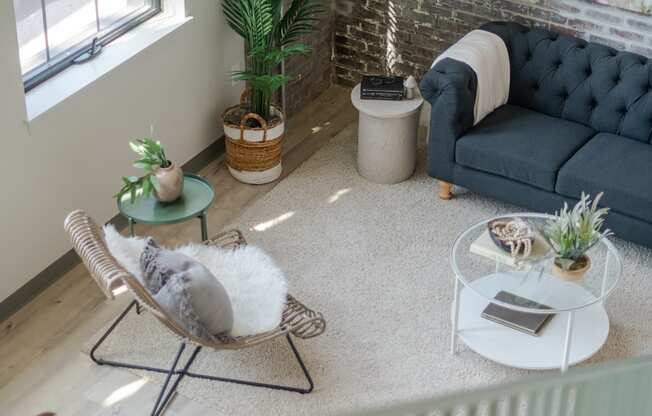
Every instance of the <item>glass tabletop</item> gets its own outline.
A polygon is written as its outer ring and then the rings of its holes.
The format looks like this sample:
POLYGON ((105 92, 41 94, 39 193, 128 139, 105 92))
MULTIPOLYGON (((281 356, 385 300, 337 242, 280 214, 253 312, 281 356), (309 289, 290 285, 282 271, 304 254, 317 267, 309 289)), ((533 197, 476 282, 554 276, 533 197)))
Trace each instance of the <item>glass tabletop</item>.
POLYGON ((127 193, 118 201, 118 208, 122 214, 138 223, 151 224, 170 224, 179 222, 199 216, 205 210, 209 207, 215 196, 213 188, 205 179, 199 176, 187 173, 184 173, 184 183, 182 195, 175 202, 165 203, 157 201, 153 195, 146 198, 138 198, 132 204, 127 193))
POLYGON ((456 277, 463 285, 488 301, 513 310, 534 313, 553 313, 577 310, 604 300, 618 284, 622 273, 622 260, 616 248, 608 239, 602 238, 587 253, 591 261, 590 268, 580 281, 568 281, 554 275, 552 271, 554 263, 554 253, 543 236, 542 227, 552 216, 546 214, 530 213, 515 213, 484 220, 472 226, 460 234, 454 243, 451 254, 451 262, 456 277), (525 258, 513 258, 508 250, 500 248, 493 240, 488 230, 489 223, 494 220, 520 218, 533 229, 534 238, 529 256, 525 258), (516 298, 507 302, 493 299, 501 291, 510 293, 538 304, 532 304, 516 298))

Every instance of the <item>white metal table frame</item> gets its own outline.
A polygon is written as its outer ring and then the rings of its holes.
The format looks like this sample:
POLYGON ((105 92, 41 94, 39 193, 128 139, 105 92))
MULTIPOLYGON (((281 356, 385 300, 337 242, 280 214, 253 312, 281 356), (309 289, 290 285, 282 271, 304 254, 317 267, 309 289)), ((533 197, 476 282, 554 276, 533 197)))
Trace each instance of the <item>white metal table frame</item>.
MULTIPOLYGON (((454 297, 452 311, 451 354, 456 355, 458 350, 459 318, 461 284, 465 286, 479 296, 488 301, 513 310, 532 313, 549 313, 548 311, 542 312, 490 299, 478 291, 466 281, 455 260, 455 254, 467 235, 481 226, 493 220, 508 217, 523 217, 547 219, 554 216, 543 214, 522 212, 502 215, 478 222, 469 227, 457 237, 451 250, 450 259, 455 276, 454 287, 454 297)), ((622 261, 616 247, 607 239, 603 237, 598 244, 606 244, 607 250, 601 288, 601 297, 596 297, 595 301, 576 308, 562 309, 556 309, 554 313, 566 313, 566 326, 563 349, 563 354, 560 358, 561 364, 561 372, 566 372, 569 366, 569 357, 572 344, 572 336, 576 310, 585 308, 599 302, 604 303, 611 291, 617 286, 622 274, 622 261), (607 290, 606 286, 609 270, 609 262, 612 255, 618 263, 618 275, 613 285, 607 290)), ((496 270, 502 264, 496 259, 496 270)), ((544 267, 540 266, 539 273, 543 273, 544 267)))

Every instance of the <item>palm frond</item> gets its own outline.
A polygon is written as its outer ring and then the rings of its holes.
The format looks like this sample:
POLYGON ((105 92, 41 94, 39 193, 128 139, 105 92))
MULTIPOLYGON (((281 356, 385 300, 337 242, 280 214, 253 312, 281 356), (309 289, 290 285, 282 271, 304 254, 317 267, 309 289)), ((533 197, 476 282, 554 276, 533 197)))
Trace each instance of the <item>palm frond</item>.
POLYGON ((241 4, 240 0, 223 0, 222 5, 223 11, 225 15, 228 25, 237 33, 241 36, 246 39, 248 37, 247 30, 246 22, 242 12, 241 4))
POLYGON ((269 96, 280 88, 284 84, 291 80, 291 77, 281 74, 271 74, 260 75, 247 71, 237 71, 233 73, 233 78, 239 80, 248 82, 251 86, 253 88, 259 89, 269 96))
POLYGON ((281 13, 283 2, 283 0, 268 0, 270 1, 272 14, 275 21, 275 25, 280 21, 281 13))
POLYGON ((273 66, 277 66, 284 60, 289 57, 296 55, 306 55, 310 53, 312 49, 308 45, 297 43, 287 46, 282 49, 273 48, 271 49, 263 47, 258 47, 251 50, 249 56, 261 60, 266 63, 273 66))
POLYGON ((272 13, 272 3, 268 0, 223 0, 223 8, 227 22, 231 28, 244 38, 250 47, 265 44, 274 27, 274 23, 272 13))
POLYGON ((326 10, 323 0, 293 0, 285 15, 281 19, 278 25, 275 29, 274 35, 279 46, 283 46, 295 41, 304 35, 311 33, 319 20, 318 16, 326 10))

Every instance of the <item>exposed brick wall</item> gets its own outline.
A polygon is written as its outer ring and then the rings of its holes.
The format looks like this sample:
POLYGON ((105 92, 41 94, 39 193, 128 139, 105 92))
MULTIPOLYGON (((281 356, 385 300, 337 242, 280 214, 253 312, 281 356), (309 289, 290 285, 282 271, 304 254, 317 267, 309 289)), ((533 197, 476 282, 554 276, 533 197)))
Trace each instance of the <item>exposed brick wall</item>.
POLYGON ((290 117, 318 96, 333 84, 334 64, 332 60, 333 40, 335 16, 334 11, 330 6, 330 0, 323 0, 329 7, 328 12, 323 15, 316 31, 309 35, 304 37, 303 42, 311 46, 313 50, 309 56, 298 56, 288 59, 285 66, 285 71, 288 75, 292 75, 295 79, 286 85, 285 111, 290 117))
POLYGON ((419 77, 427 71, 436 55, 469 31, 488 21, 497 20, 515 21, 528 25, 550 29, 652 57, 652 17, 580 0, 335 0, 335 74, 337 83, 350 86, 358 82, 362 74, 379 73, 412 74, 419 77))

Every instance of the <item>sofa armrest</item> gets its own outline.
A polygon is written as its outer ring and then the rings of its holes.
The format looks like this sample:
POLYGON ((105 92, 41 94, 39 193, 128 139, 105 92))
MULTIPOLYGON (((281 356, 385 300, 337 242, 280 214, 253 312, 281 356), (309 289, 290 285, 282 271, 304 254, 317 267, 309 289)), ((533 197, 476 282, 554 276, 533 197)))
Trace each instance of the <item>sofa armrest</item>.
POLYGON ((457 139, 473 126, 474 118, 474 108, 477 85, 477 78, 475 72, 465 63, 448 58, 438 62, 434 67, 430 69, 420 83, 420 89, 423 97, 432 105, 428 143, 428 173, 433 176, 445 181, 454 183, 453 172, 453 167, 455 159, 455 144, 457 139))

